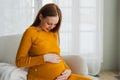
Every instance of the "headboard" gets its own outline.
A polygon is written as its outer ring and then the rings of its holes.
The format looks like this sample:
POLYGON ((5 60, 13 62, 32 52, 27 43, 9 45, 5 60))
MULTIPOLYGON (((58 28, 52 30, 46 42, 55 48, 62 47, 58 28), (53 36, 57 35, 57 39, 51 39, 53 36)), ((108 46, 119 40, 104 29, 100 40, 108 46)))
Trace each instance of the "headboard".
POLYGON ((15 34, 17 35, 9 35, 0 37, 0 62, 11 63, 11 64, 15 64, 15 61, 16 55, 19 45, 21 39, 21 35, 19 34, 15 34))

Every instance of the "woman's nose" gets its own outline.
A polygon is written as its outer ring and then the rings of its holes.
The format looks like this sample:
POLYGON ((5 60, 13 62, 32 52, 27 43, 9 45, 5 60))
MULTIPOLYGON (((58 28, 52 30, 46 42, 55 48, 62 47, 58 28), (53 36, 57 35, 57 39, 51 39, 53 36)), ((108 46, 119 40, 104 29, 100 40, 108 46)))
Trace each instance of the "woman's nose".
POLYGON ((52 25, 48 27, 50 28, 48 29, 53 29, 54 27, 54 25, 52 25))

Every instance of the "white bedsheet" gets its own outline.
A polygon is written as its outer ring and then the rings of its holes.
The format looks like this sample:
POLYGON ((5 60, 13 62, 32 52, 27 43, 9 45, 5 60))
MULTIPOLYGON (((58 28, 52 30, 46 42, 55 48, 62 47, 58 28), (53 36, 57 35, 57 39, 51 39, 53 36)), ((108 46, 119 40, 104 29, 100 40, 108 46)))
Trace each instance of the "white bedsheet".
MULTIPOLYGON (((17 68, 16 66, 6 63, 0 63, 0 80, 27 80, 27 70, 26 70, 22 68, 17 68)), ((98 78, 90 76, 87 76, 93 79, 94 80, 100 80, 98 78)))
POLYGON ((17 68, 16 66, 6 63, 0 63, 0 80, 27 80, 27 71, 26 71, 22 68, 17 68))

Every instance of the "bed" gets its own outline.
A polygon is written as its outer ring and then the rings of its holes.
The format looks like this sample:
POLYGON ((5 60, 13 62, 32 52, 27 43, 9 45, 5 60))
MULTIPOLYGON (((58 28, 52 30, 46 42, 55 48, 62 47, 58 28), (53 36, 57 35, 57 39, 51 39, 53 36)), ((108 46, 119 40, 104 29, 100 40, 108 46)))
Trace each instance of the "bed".
MULTIPOLYGON (((4 36, 0 37, 0 80, 28 80, 26 79, 27 77, 27 69, 23 68, 19 68, 15 66, 15 59, 17 51, 21 38, 21 34, 16 34, 18 35, 12 35, 4 36)), ((84 59, 83 60, 80 56, 76 55, 62 55, 62 56, 66 62, 70 67, 72 70, 72 72, 77 74, 89 76, 90 77, 94 79, 92 80, 97 80, 99 79, 88 75, 88 70, 87 65, 84 59), (73 64, 77 63, 76 64, 76 65, 73 64)))

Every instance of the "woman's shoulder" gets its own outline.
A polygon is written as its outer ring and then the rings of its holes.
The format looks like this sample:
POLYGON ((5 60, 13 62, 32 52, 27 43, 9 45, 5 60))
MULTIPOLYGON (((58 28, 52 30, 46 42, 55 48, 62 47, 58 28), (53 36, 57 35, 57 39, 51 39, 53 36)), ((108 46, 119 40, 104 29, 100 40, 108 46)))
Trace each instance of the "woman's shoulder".
POLYGON ((30 27, 26 28, 23 34, 26 35, 24 34, 30 35, 34 35, 35 34, 35 30, 33 26, 28 26, 30 27))
POLYGON ((36 36, 35 37, 36 34, 33 28, 34 27, 29 26, 31 27, 26 28, 22 36, 23 39, 29 39, 34 40, 36 36))
POLYGON ((28 31, 35 31, 35 27, 34 26, 30 26, 25 30, 28 31))
POLYGON ((26 28, 25 33, 27 32, 28 33, 33 33, 37 31, 34 26, 28 26, 30 27, 26 28))

